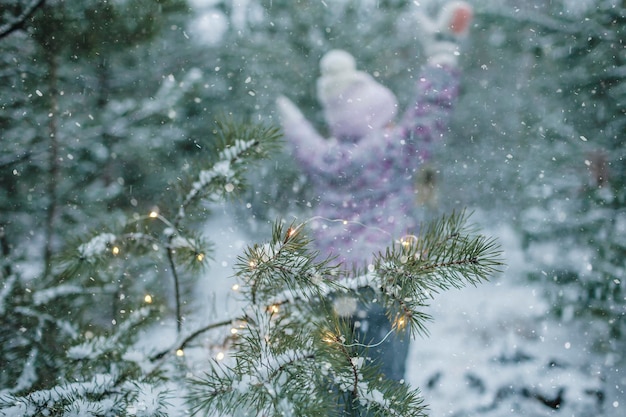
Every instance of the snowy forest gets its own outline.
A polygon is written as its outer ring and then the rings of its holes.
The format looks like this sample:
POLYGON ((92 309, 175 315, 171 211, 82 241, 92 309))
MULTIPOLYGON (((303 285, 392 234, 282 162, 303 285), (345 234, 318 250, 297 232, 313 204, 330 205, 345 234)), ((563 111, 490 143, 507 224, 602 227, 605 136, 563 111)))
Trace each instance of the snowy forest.
POLYGON ((0 416, 451 416, 455 417, 554 416, 623 417, 626 404, 626 0, 468 0, 468 4, 441 0, 0 0, 0 416), (331 96, 348 81, 329 82, 337 68, 371 84, 377 114, 390 113, 383 121, 347 116, 365 139, 341 141, 331 96), (384 214, 366 215, 376 192, 385 203, 384 214), (348 242, 332 234, 336 228, 353 233, 348 242), (344 216, 348 201, 353 218, 344 216))

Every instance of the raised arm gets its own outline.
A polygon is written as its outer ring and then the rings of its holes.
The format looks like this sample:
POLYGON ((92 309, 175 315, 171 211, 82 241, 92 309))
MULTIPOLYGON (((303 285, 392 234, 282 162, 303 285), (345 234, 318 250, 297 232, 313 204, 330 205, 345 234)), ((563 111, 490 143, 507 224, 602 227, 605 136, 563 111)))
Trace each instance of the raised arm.
POLYGON ((299 163, 305 170, 314 173, 326 173, 331 174, 340 170, 348 156, 348 148, 339 144, 335 138, 327 139, 322 137, 296 106, 287 97, 281 96, 275 100, 283 128, 283 132, 288 146, 299 163))
POLYGON ((472 7, 468 3, 461 1, 454 1, 445 5, 438 16, 432 20, 419 10, 417 14, 418 26, 421 30, 420 38, 427 61, 417 79, 416 94, 412 105, 408 107, 400 123, 401 137, 418 148, 421 156, 428 157, 432 144, 443 136, 447 128, 452 108, 458 98, 460 73, 457 69, 457 62, 459 54, 459 45, 467 36, 473 15, 472 7))
POLYGON ((451 111, 456 101, 459 91, 459 71, 450 67, 427 64, 418 77, 414 103, 408 107, 399 124, 399 134, 406 143, 416 147, 421 157, 427 158, 433 143, 442 138, 447 129, 451 111))

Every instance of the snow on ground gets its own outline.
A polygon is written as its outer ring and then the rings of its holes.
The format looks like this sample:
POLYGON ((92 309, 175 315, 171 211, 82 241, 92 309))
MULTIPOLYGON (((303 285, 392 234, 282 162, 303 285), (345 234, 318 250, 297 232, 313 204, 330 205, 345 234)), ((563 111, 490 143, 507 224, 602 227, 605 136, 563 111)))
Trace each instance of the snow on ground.
POLYGON ((420 387, 430 407, 432 416, 503 416, 516 415, 541 416, 624 416, 624 380, 620 389, 611 390, 603 381, 607 376, 600 357, 589 348, 593 332, 575 322, 565 324, 557 321, 548 313, 549 307, 540 288, 524 279, 524 273, 530 266, 526 265, 514 231, 504 226, 497 230, 484 232, 490 236, 497 236, 505 252, 508 269, 490 282, 474 287, 446 292, 435 297, 430 310, 434 320, 429 326, 430 337, 413 341, 408 360, 406 379, 411 385, 420 387))
MULTIPOLYGON (((594 323, 560 323, 548 314, 549 307, 539 286, 524 280, 524 273, 532 266, 526 265, 515 231, 502 225, 496 230, 483 232, 487 235, 498 237, 505 253, 508 268, 490 282, 459 290, 452 290, 435 296, 429 311, 435 320, 428 325, 430 336, 412 341, 407 364, 406 380, 414 387, 419 387, 431 409, 431 416, 464 416, 499 417, 512 415, 586 417, 596 416, 623 417, 626 400, 624 393, 625 377, 622 370, 613 368, 611 376, 602 357, 589 347, 594 323)), ((252 240, 230 215, 223 211, 206 224, 206 236, 216 243, 213 264, 198 284, 194 294, 197 312, 194 316, 212 322, 235 316, 240 306, 232 288, 236 281, 232 276, 237 257, 252 240)), ((205 346, 211 346, 212 338, 223 337, 226 328, 205 336, 205 346)), ((195 328, 203 323, 185 323, 186 328, 195 328)), ((215 349, 211 353, 214 357, 221 352, 215 349)))

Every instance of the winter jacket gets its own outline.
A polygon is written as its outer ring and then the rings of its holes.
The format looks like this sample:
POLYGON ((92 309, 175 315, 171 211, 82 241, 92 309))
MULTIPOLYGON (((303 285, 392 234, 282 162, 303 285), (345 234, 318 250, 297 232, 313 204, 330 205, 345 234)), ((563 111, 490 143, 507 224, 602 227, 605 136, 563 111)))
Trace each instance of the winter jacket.
MULTIPOLYGON (((419 206, 417 202, 416 177, 423 163, 429 159, 434 145, 444 136, 453 104, 458 95, 459 85, 459 71, 446 67, 426 65, 418 77, 415 98, 398 123, 377 128, 364 129, 362 124, 351 133, 344 127, 355 123, 355 115, 350 113, 342 130, 333 125, 341 122, 341 114, 336 114, 329 127, 331 132, 340 131, 342 136, 328 139, 321 136, 297 108, 288 99, 282 99, 279 104, 284 133, 297 161, 309 177, 318 197, 311 226, 315 243, 322 257, 334 256, 347 267, 355 266, 362 267, 371 262, 374 255, 404 236, 414 234, 421 219, 419 206)), ((325 108, 326 114, 333 113, 333 109, 325 108)), ((365 100, 377 100, 370 94, 365 100)))

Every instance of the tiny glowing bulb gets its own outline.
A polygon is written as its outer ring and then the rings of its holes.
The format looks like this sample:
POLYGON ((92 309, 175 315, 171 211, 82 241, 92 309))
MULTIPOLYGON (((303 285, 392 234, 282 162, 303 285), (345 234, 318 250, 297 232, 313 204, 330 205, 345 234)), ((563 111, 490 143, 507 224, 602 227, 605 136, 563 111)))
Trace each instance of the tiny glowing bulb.
POLYGON ((153 210, 149 213, 149 217, 155 219, 153 218, 157 218, 159 216, 158 212, 153 210))
POLYGON ((225 355, 223 352, 218 352, 216 356, 216 360, 220 361, 224 359, 225 355))
POLYGON ((205 255, 202 253, 198 253, 200 254, 197 254, 196 258, 198 262, 202 262, 204 259, 205 255))
POLYGON ((146 294, 144 298, 144 302, 148 304, 150 304, 154 301, 153 300, 150 294, 146 294))
POLYGON ((407 235, 401 238, 401 244, 405 247, 407 247, 417 243, 418 239, 417 236, 413 235, 407 235))
POLYGON ((343 225, 347 225, 348 223, 348 221, 347 220, 343 220, 343 225))
POLYGON ((269 311, 274 314, 278 313, 279 311, 279 306, 277 305, 272 305, 268 307, 268 311, 269 311))
POLYGON ((400 330, 404 329, 406 326, 406 321, 405 317, 400 317, 396 319, 395 323, 395 327, 400 330))
POLYGON ((328 333, 325 333, 322 339, 324 342, 328 343, 332 343, 335 341, 335 337, 334 336, 331 332, 326 332, 328 333))
POLYGON ((179 357, 185 356, 184 355, 184 351, 182 349, 178 349, 176 352, 176 356, 179 357))
POLYGON ((239 284, 235 284, 232 286, 232 290, 234 291, 238 291, 240 287, 240 285, 239 284))
POLYGON ((238 333, 238 329, 234 328, 231 328, 230 332, 234 335, 238 333))
POLYGON ((249 265, 249 266, 251 269, 255 269, 256 267, 256 262, 254 260, 250 260, 249 265))
POLYGON ((114 255, 118 255, 120 252, 120 248, 118 246, 114 246, 112 249, 113 256, 114 255))

